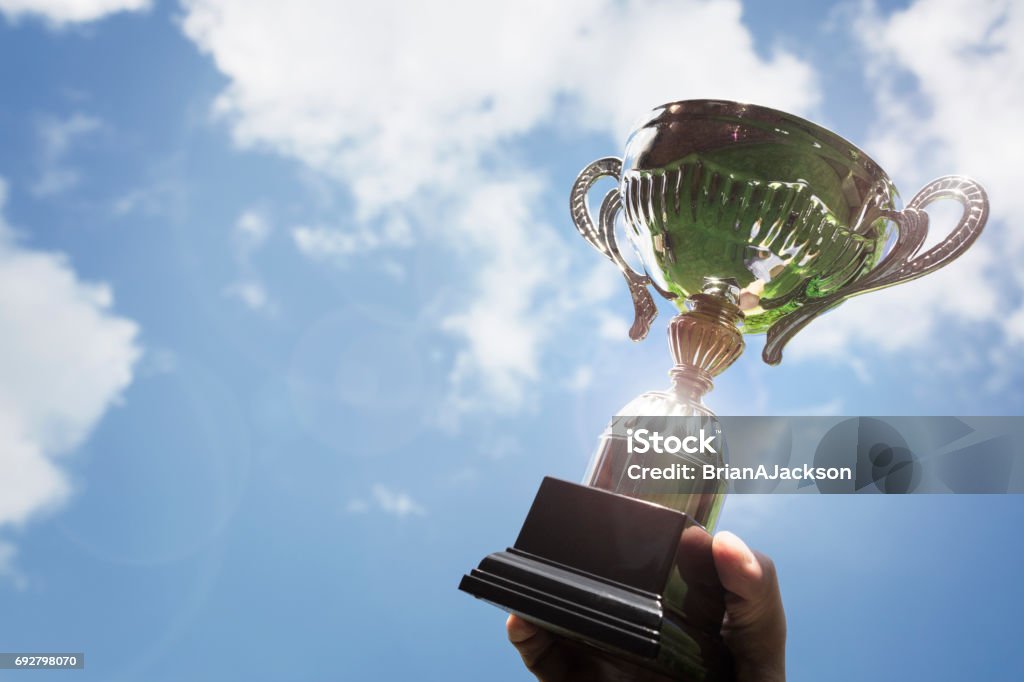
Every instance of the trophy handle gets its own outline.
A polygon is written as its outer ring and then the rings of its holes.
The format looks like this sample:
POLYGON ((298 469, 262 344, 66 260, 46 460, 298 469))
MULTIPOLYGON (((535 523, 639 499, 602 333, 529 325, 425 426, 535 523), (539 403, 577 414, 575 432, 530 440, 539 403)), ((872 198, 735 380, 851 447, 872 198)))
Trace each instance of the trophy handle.
POLYGON ((891 219, 897 226, 897 239, 891 250, 870 272, 828 296, 806 304, 792 314, 781 319, 768 329, 763 358, 766 363, 774 365, 781 361, 783 348, 793 336, 819 315, 850 297, 919 278, 946 265, 963 254, 978 238, 988 218, 989 206, 985 190, 972 179, 962 176, 950 175, 935 179, 920 190, 902 211, 881 211, 879 216, 891 219), (964 209, 959 222, 944 240, 921 254, 917 253, 927 236, 929 219, 924 207, 940 199, 953 199, 961 203, 964 209))
POLYGON ((599 224, 595 225, 589 206, 588 193, 595 182, 603 177, 621 178, 622 159, 614 157, 606 157, 593 162, 581 171, 574 184, 570 196, 570 211, 577 230, 591 245, 617 265, 627 282, 634 306, 634 320, 629 332, 630 338, 636 342, 646 337, 657 314, 657 307, 647 287, 652 282, 647 275, 635 272, 622 256, 616 242, 614 232, 615 218, 622 205, 618 189, 609 190, 602 202, 599 218, 599 224))

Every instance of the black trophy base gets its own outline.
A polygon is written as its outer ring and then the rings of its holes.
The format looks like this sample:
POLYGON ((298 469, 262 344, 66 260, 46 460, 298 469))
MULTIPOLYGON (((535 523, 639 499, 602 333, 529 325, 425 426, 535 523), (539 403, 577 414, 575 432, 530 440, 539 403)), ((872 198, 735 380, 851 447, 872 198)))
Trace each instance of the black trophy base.
POLYGON ((487 556, 471 573, 463 577, 459 588, 574 642, 587 644, 622 662, 624 667, 641 666, 676 680, 712 681, 732 679, 731 661, 719 635, 724 609, 724 595, 711 554, 711 536, 686 514, 613 493, 548 477, 543 481, 513 548, 487 556))

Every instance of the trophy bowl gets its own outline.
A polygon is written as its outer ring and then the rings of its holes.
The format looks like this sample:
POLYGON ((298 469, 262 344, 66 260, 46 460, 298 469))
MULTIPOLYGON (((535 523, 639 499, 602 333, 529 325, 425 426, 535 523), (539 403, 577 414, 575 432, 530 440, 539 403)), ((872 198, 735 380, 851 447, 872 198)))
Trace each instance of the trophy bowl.
POLYGON ((630 337, 644 338, 656 311, 646 287, 650 286, 685 312, 688 299, 715 281, 732 289, 743 316, 742 333, 769 333, 764 360, 776 365, 786 342, 813 318, 851 296, 919 277, 959 256, 978 237, 988 212, 983 188, 965 177, 947 176, 929 183, 902 211, 896 210, 897 192, 888 175, 865 153, 833 132, 791 114, 754 105, 712 100, 687 100, 658 106, 645 117, 628 138, 624 157, 597 160, 581 172, 571 192, 571 209, 577 229, 597 248, 619 265, 629 282, 637 313, 630 337), (944 197, 961 201, 964 217, 946 240, 917 256, 928 230, 924 205, 944 197), (597 225, 590 215, 586 193, 599 178, 611 176, 619 183, 605 198, 597 225), (615 223, 621 211, 627 237, 643 264, 644 273, 635 272, 623 258, 615 242, 615 223))

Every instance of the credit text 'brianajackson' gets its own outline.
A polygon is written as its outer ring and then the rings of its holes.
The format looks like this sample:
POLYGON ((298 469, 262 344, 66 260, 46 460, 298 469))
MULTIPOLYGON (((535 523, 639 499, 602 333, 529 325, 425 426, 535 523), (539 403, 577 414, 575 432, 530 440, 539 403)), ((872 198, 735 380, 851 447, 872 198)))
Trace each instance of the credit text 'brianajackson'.
POLYGON ((813 467, 807 464, 796 467, 785 467, 777 465, 767 466, 762 464, 755 467, 746 467, 703 465, 702 469, 703 479, 708 480, 716 479, 721 480, 852 480, 853 476, 851 467, 813 467))
POLYGON ((727 480, 732 481, 777 480, 854 480, 851 467, 813 467, 807 464, 796 467, 784 467, 779 465, 748 467, 684 464, 677 463, 664 467, 649 467, 633 464, 627 467, 627 476, 632 480, 727 480))

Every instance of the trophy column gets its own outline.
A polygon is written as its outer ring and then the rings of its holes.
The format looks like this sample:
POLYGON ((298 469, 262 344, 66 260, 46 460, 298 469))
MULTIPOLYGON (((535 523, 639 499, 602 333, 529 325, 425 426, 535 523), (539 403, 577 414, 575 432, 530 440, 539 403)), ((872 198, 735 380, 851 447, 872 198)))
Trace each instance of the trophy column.
POLYGON ((745 344, 737 325, 743 320, 743 314, 738 305, 739 287, 734 279, 705 278, 702 293, 689 297, 690 311, 677 315, 670 323, 668 329, 669 345, 676 364, 671 373, 674 394, 697 413, 714 416, 702 403, 703 396, 711 390, 714 378, 734 363, 744 351, 745 344))
POLYGON ((644 393, 622 408, 603 433, 584 479, 584 484, 657 504, 685 513, 711 532, 724 502, 725 484, 720 481, 688 480, 654 481, 633 479, 628 474, 630 466, 661 468, 682 464, 698 467, 708 464, 721 467, 724 463, 721 455, 642 453, 630 452, 627 441, 629 432, 644 427, 683 438, 701 429, 720 435, 720 429, 713 412, 704 405, 703 396, 712 389, 714 378, 734 363, 743 352, 745 344, 737 326, 744 316, 736 304, 739 291, 734 280, 708 278, 701 293, 688 297, 689 310, 673 318, 668 327, 669 346, 676 364, 669 373, 673 384, 668 390, 644 393))

